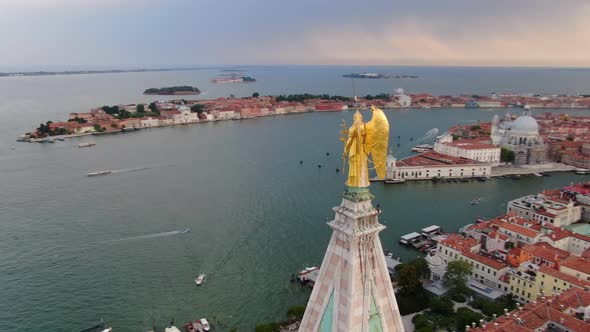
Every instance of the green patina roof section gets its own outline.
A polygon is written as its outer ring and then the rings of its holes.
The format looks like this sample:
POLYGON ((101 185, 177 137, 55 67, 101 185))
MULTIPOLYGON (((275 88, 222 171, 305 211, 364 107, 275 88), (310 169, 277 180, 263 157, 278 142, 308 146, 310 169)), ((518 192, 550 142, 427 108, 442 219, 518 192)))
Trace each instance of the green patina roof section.
POLYGON ((564 227, 565 228, 575 232, 581 234, 588 236, 590 236, 590 224, 586 223, 582 223, 578 224, 574 224, 564 227))
POLYGON ((377 308, 374 296, 371 296, 371 303, 369 315, 369 332, 382 332, 383 330, 381 322, 381 318, 377 308))
POLYGON ((323 314, 321 322, 319 327, 319 331, 317 332, 331 332, 332 330, 333 322, 333 318, 334 296, 334 291, 333 289, 327 306, 323 314))

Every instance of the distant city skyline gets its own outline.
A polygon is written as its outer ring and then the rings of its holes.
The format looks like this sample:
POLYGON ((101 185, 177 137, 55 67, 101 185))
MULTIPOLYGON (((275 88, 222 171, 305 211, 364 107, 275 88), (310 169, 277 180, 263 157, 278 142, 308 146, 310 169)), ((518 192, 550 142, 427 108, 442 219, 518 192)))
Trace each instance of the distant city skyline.
POLYGON ((3 51, 0 56, 0 66, 36 68, 50 66, 101 67, 147 67, 160 64, 237 65, 283 64, 306 65, 386 65, 590 67, 590 2, 579 0, 554 1, 542 0, 484 0, 475 2, 467 0, 375 1, 351 1, 303 0, 299 1, 255 0, 228 1, 156 0, 0 0, 0 38, 3 51))

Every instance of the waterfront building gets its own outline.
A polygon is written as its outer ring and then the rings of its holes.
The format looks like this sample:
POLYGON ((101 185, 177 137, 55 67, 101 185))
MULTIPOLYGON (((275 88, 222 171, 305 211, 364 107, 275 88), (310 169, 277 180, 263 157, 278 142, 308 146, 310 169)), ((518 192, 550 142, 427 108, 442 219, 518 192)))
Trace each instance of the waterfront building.
POLYGON ((128 118, 119 121, 119 127, 122 128, 141 128, 141 123, 140 119, 136 118, 128 118))
MULTIPOLYGON (((443 154, 433 151, 423 153, 396 161, 394 167, 392 162, 387 164, 388 168, 387 171, 389 179, 412 180, 421 180, 437 178, 467 178, 484 176, 488 176, 491 172, 491 165, 473 160, 459 157, 455 157, 443 154)), ((393 161, 390 157, 389 161, 393 161)))
POLYGON ((491 127, 491 138, 492 144, 501 146, 510 149, 515 153, 514 165, 535 165, 547 163, 548 152, 549 148, 539 133, 539 126, 536 120, 531 116, 530 107, 525 105, 523 115, 513 121, 508 113, 501 121, 497 115, 494 115, 491 127))
POLYGON ((89 123, 80 123, 79 126, 76 127, 74 133, 76 134, 80 134, 96 132, 96 129, 93 124, 89 123))
POLYGON ((412 97, 406 94, 405 95, 404 89, 400 88, 398 88, 393 96, 393 100, 397 102, 401 108, 410 107, 412 104, 412 97))
MULTIPOLYGON (((516 261, 517 259, 513 248, 522 246, 526 244, 532 244, 538 242, 542 238, 543 234, 539 225, 529 220, 510 215, 506 215, 468 226, 465 230, 465 233, 481 242, 481 250, 491 254, 498 258, 504 259, 509 262, 516 261)), ((515 249, 520 251, 520 248, 515 249)))
POLYGON ((190 108, 184 105, 178 107, 177 112, 175 112, 172 116, 175 125, 176 124, 185 124, 194 123, 199 121, 198 114, 190 111, 190 108))
POLYGON ((150 117, 144 117, 140 118, 140 125, 142 128, 151 127, 157 127, 159 124, 159 120, 158 118, 150 117))
POLYGON ((490 164, 494 166, 500 164, 500 159, 501 149, 497 146, 485 143, 479 140, 471 139, 465 139, 453 141, 452 135, 446 133, 436 138, 434 146, 434 151, 455 157, 460 157, 490 164))
POLYGON ((472 332, 506 332, 511 331, 528 332, 551 331, 562 331, 577 332, 590 331, 590 292, 577 288, 573 288, 567 290, 552 297, 539 296, 529 303, 519 307, 515 310, 511 312, 506 311, 505 314, 498 317, 494 316, 493 320, 486 322, 473 322, 473 326, 467 326, 465 330, 472 332))
POLYGON ((507 207, 507 213, 516 215, 522 218, 536 221, 540 223, 549 223, 554 226, 559 227, 567 226, 580 220, 582 216, 582 210, 581 206, 570 199, 560 194, 556 194, 548 192, 535 195, 529 195, 509 201, 507 207))

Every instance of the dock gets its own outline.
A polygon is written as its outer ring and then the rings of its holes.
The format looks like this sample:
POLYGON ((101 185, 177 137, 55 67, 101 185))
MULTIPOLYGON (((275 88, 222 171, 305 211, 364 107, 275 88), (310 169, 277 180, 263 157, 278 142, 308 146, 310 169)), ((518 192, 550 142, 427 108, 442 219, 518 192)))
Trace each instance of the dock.
POLYGON ((422 252, 425 252, 434 248, 436 248, 437 243, 443 239, 447 237, 442 231, 441 227, 437 225, 432 225, 421 229, 420 233, 414 232, 404 235, 400 239, 400 243, 407 246, 410 246, 422 252))

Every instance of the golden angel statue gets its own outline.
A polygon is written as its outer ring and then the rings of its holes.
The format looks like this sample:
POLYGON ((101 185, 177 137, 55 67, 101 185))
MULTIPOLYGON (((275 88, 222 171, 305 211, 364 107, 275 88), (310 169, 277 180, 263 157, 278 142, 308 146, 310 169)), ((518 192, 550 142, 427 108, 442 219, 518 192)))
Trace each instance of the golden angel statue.
POLYGON ((353 123, 349 130, 344 132, 348 134, 344 150, 343 159, 348 156, 348 178, 346 185, 350 187, 369 187, 369 162, 372 162, 377 175, 382 180, 386 174, 386 159, 389 135, 389 124, 385 115, 382 110, 372 105, 371 107, 372 117, 369 122, 363 123, 362 118, 362 114, 357 110, 353 117, 353 123))

